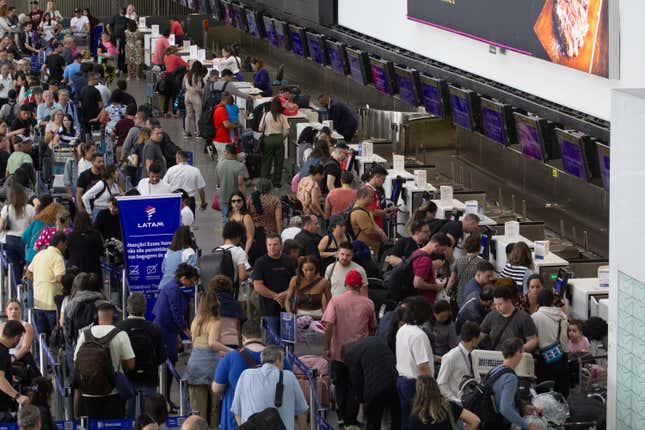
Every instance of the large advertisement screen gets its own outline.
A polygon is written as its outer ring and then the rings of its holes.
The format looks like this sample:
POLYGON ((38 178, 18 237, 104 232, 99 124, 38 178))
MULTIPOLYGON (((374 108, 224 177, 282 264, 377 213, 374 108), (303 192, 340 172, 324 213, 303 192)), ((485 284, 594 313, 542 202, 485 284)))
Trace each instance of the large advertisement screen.
POLYGON ((605 77, 609 77, 609 2, 616 0, 546 0, 524 1, 496 0, 407 0, 407 15, 408 19, 472 38, 485 43, 539 58, 589 73, 605 77))

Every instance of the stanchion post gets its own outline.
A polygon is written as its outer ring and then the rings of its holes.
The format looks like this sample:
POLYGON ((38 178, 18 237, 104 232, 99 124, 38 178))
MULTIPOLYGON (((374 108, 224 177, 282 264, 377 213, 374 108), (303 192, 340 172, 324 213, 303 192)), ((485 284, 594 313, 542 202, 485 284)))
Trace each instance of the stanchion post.
POLYGON ((4 267, 0 261, 0 309, 5 309, 5 304, 7 300, 8 302, 9 297, 9 293, 8 295, 5 288, 4 275, 4 267))
POLYGON ((73 390, 71 386, 66 386, 65 389, 65 401, 64 408, 65 416, 65 420, 68 421, 72 420, 73 400, 73 390))
POLYGON ((80 420, 80 429, 84 430, 88 430, 89 426, 89 420, 88 416, 81 416, 79 422, 80 420))
MULTIPOLYGON (((54 408, 55 416, 59 419, 65 418, 65 393, 61 393, 55 388, 54 403, 54 408)), ((58 378, 60 380, 62 376, 62 368, 60 363, 54 363, 53 366, 53 372, 54 378, 58 378)))
POLYGON ((179 382, 179 388, 180 416, 185 417, 187 412, 185 404, 187 400, 185 395, 185 391, 187 388, 187 380, 182 378, 179 382))
POLYGON ((142 403, 142 394, 140 390, 135 391, 135 417, 138 417, 142 412, 142 407, 141 409, 142 403))
POLYGON ((47 375, 47 360, 44 349, 44 346, 46 342, 46 334, 44 333, 40 333, 39 336, 39 360, 40 370, 42 375, 47 375))
POLYGON ((127 282, 126 272, 125 265, 122 271, 122 319, 125 320, 126 318, 127 296, 127 289, 128 291, 127 282))
POLYGON ((311 369, 312 374, 312 378, 309 385, 309 417, 310 427, 309 425, 310 430, 317 430, 318 427, 317 422, 317 406, 314 401, 316 393, 316 369, 311 369))
POLYGON ((167 383, 166 377, 167 379, 166 364, 164 363, 159 366, 158 371, 159 375, 159 388, 158 392, 163 395, 165 396, 167 383))
POLYGON ((194 315, 195 317, 198 313, 199 303, 199 289, 198 285, 195 285, 194 288, 194 315))

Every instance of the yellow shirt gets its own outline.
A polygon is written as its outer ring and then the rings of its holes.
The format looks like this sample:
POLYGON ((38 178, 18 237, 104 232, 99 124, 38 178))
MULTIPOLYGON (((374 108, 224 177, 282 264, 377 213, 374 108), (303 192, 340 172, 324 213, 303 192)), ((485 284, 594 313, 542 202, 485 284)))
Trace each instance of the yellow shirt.
POLYGON ((61 276, 65 273, 65 266, 63 256, 60 250, 54 246, 49 246, 48 248, 37 253, 28 268, 29 271, 33 273, 34 308, 40 310, 56 311, 56 305, 53 297, 62 293, 62 285, 55 278, 61 276))

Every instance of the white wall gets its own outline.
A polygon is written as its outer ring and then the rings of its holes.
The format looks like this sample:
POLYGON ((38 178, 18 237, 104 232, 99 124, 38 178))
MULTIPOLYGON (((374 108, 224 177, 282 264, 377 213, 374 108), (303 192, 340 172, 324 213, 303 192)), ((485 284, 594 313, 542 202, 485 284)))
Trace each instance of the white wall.
POLYGON ((508 51, 503 55, 489 55, 487 44, 406 19, 407 0, 338 0, 339 24, 370 36, 447 64, 601 118, 610 120, 610 90, 614 88, 645 87, 645 56, 642 49, 645 38, 645 26, 642 20, 645 15, 645 0, 621 0, 620 5, 620 80, 605 79, 524 55, 508 51))

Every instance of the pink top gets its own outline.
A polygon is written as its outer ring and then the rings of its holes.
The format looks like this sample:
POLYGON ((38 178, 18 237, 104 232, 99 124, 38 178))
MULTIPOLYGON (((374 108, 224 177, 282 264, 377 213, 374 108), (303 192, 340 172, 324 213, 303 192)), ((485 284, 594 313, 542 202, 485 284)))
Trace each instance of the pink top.
POLYGON ((323 324, 328 323, 334 324, 333 332, 331 342, 331 356, 332 360, 342 362, 341 351, 342 346, 369 335, 370 330, 376 327, 376 320, 374 306, 373 302, 367 297, 360 295, 360 291, 348 290, 345 293, 332 297, 327 306, 322 318, 323 324))
POLYGON ((591 347, 590 348, 590 343, 588 339, 584 336, 583 335, 578 343, 572 343, 570 339, 568 342, 568 353, 570 354, 580 352, 589 352, 591 347))
MULTIPOLYGON (((422 254, 428 255, 425 257, 421 257, 414 260, 412 265, 414 276, 418 276, 428 283, 433 284, 436 282, 431 256, 421 249, 420 249, 414 251, 410 257, 422 254)), ((418 294, 424 296, 431 304, 435 304, 436 294, 433 290, 417 290, 418 294)))
POLYGON ((152 63, 158 65, 164 65, 164 54, 166 50, 170 45, 168 38, 162 37, 157 40, 153 54, 152 59, 152 63))
POLYGON ((107 51, 108 54, 112 56, 116 56, 118 55, 118 51, 117 47, 110 42, 102 42, 103 45, 107 51))
POLYGON ((239 321, 237 318, 227 317, 220 317, 220 342, 225 345, 230 346, 239 346, 238 328, 237 326, 239 321))

